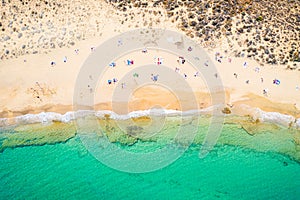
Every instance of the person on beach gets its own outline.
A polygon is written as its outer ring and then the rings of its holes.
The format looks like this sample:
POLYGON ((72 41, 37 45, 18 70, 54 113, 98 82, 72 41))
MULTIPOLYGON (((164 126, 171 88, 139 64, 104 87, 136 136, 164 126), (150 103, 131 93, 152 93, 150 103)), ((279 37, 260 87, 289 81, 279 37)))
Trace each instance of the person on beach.
POLYGON ((184 56, 183 58, 181 55, 177 61, 179 64, 184 64, 185 62, 184 56))
POLYGON ((184 73, 184 78, 187 79, 187 74, 184 73))
POLYGON ((246 80, 246 84, 249 84, 250 81, 248 80, 246 80))
POLYGON ((41 96, 36 96, 36 98, 38 98, 42 103, 43 100, 39 97, 41 96))
POLYGON ((163 61, 164 59, 160 57, 154 57, 154 63, 157 65, 162 65, 163 63, 163 61))
POLYGON ((268 89, 263 89, 263 95, 268 96, 268 89))
POLYGON ((142 53, 147 53, 148 51, 145 47, 142 51, 142 53))
POLYGON ((235 74, 234 72, 234 76, 237 80, 238 76, 236 73, 235 74))
POLYGON ((151 74, 151 79, 153 82, 157 82, 158 81, 158 77, 159 75, 158 74, 156 75, 151 74))
POLYGON ((134 63, 134 61, 130 59, 127 59, 125 62, 126 65, 129 66, 133 65, 134 63))
POLYGON ((215 54, 215 60, 218 61, 218 57, 221 55, 219 54, 221 53, 217 52, 215 54))
POLYGON ((278 85, 280 85, 280 80, 276 79, 274 79, 273 82, 273 84, 278 85))
POLYGON ((56 63, 57 62, 53 61, 50 63, 52 67, 56 65, 56 63))
POLYGON ((208 62, 207 60, 204 64, 207 68, 208 66, 208 62))
POLYGON ((118 42, 118 46, 124 45, 123 44, 122 39, 119 39, 118 42))
POLYGON ((67 62, 67 58, 68 57, 64 56, 63 61, 65 64, 67 62))
POLYGON ((265 82, 264 81, 263 77, 261 77, 261 83, 265 82))
POLYGON ((118 82, 118 79, 114 78, 113 77, 113 82, 114 84, 118 82))
POLYGON ((175 72, 179 73, 180 71, 180 70, 177 66, 175 69, 175 72))
POLYGON ((111 67, 115 67, 116 65, 116 63, 114 62, 112 62, 108 65, 111 67))
POLYGON ((194 77, 198 77, 199 76, 199 72, 197 71, 194 75, 194 77))
POLYGON ((229 103, 227 103, 227 106, 231 108, 233 108, 234 105, 229 103))
POLYGON ((123 90, 126 86, 126 85, 123 81, 123 83, 121 83, 121 87, 123 90))

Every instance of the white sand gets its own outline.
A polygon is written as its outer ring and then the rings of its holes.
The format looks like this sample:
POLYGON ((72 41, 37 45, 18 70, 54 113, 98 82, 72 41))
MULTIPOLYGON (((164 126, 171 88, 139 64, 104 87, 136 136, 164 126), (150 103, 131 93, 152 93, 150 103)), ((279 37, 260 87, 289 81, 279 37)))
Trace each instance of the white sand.
MULTIPOLYGON (((85 60, 91 52, 90 47, 97 46, 102 41, 96 40, 87 40, 78 44, 75 48, 80 50, 77 56, 73 48, 64 48, 48 54, 24 56, 17 59, 8 60, 1 62, 0 85, 1 91, 0 112, 18 112, 32 108, 31 112, 40 111, 40 109, 34 109, 48 105, 52 105, 51 111, 62 112, 56 105, 72 105, 74 88, 75 82, 80 68, 85 60), (50 65, 51 61, 56 61, 55 67, 50 65), (67 58, 67 63, 62 62, 65 55, 67 58)), ((300 84, 300 72, 289 71, 271 66, 265 66, 261 67, 252 60, 240 58, 232 58, 232 63, 228 62, 228 58, 223 55, 222 63, 215 61, 219 77, 222 79, 225 89, 230 92, 230 99, 225 102, 233 105, 239 102, 247 104, 255 103, 254 105, 263 109, 266 106, 262 100, 260 106, 255 100, 253 95, 263 97, 263 89, 268 89, 268 96, 264 98, 273 102, 284 103, 297 106, 300 101, 300 90, 296 91, 296 86, 300 84), (281 81, 280 85, 274 85, 273 80, 275 77, 281 81), (247 68, 242 66, 245 61, 248 63, 247 68), (256 67, 260 68, 259 72, 254 71, 256 67), (238 76, 237 78, 233 77, 235 72, 238 76), (246 84, 246 80, 249 80, 249 84, 246 84), (263 76, 264 81, 260 82, 263 76)), ((154 57, 157 56, 164 58, 164 64, 175 71, 176 66, 180 68, 179 75, 187 74, 187 82, 195 92, 208 92, 202 77, 194 77, 196 70, 187 63, 181 65, 177 63, 178 56, 165 52, 150 50, 145 54, 139 51, 122 57, 116 60, 117 66, 114 68, 107 66, 107 70, 103 77, 99 79, 99 86, 96 91, 96 103, 101 103, 110 102, 116 86, 107 84, 107 79, 118 78, 118 87, 121 86, 122 77, 128 73, 133 74, 135 69, 147 63, 154 63, 154 57), (135 63, 131 66, 125 66, 124 60, 127 58, 133 59, 135 63)), ((144 90, 140 90, 131 97, 138 96, 144 101, 141 105, 134 104, 134 110, 145 109, 145 105, 152 106, 159 103, 169 109, 179 109, 172 106, 169 101, 175 96, 166 95, 162 90, 156 89, 157 94, 164 98, 150 98, 146 93, 151 91, 147 86, 144 90), (161 101, 155 103, 154 99, 161 101)), ((179 90, 185 91, 176 79, 170 79, 170 84, 179 90)), ((126 90, 134 89, 137 86, 131 86, 126 84, 126 90)), ((215 53, 211 51, 210 56, 213 61, 215 58, 215 53)), ((143 76, 148 76, 151 83, 151 74, 143 74, 143 76)), ((205 99, 206 106, 209 106, 209 99, 205 99)), ((198 98, 199 104, 204 102, 198 98)), ((112 99, 116 101, 122 101, 122 99, 112 99)), ((201 67, 205 70, 205 66, 201 67)))

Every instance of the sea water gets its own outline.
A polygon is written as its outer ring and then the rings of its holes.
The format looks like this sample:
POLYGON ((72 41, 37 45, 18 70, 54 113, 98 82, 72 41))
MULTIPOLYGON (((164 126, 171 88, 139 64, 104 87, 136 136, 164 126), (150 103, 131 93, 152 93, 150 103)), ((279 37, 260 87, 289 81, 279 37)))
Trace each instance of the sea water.
MULTIPOLYGON (((255 150, 254 145, 263 145, 263 138, 268 136, 267 132, 263 136, 253 137, 246 134, 241 136, 237 143, 249 140, 251 145, 225 144, 224 140, 230 136, 238 140, 237 135, 243 134, 240 127, 230 125, 223 128, 223 138, 207 156, 201 159, 199 158, 200 144, 192 144, 179 159, 164 168, 148 173, 125 173, 108 167, 93 157, 85 147, 77 135, 61 143, 55 143, 36 146, 32 145, 5 149, 0 155, 0 199, 300 199, 300 164, 289 157, 269 150, 272 146, 267 144, 266 148, 255 150)), ((148 141, 146 146, 140 142, 133 145, 122 145, 122 148, 130 150, 137 144, 140 151, 152 144, 148 141)), ((275 138, 271 143, 276 144, 275 138)), ((281 143, 278 148, 283 148, 281 143)), ((268 141, 273 137, 267 137, 268 141)), ((278 142, 283 139, 279 138, 278 142)))

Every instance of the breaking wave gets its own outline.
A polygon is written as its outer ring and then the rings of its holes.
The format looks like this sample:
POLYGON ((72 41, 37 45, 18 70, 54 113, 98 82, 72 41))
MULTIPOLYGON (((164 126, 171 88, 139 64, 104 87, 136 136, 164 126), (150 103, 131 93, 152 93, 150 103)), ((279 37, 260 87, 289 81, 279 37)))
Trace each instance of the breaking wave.
MULTIPOLYGON (((219 106, 215 106, 200 110, 179 111, 177 110, 154 109, 135 111, 131 112, 127 114, 118 114, 112 111, 106 110, 97 111, 87 110, 71 111, 64 114, 57 113, 53 112, 42 112, 38 114, 28 114, 11 118, 0 118, 0 127, 12 125, 27 124, 40 123, 44 123, 59 122, 68 123, 75 120, 76 118, 80 118, 90 116, 94 116, 100 119, 108 117, 111 119, 120 120, 126 120, 132 118, 142 117, 147 116, 187 116, 203 114, 211 114, 216 107, 219 108, 219 106)), ((258 108, 255 108, 252 116, 255 120, 257 119, 262 122, 268 123, 272 123, 280 125, 286 127, 291 127, 295 128, 300 129, 300 118, 296 119, 296 118, 290 115, 283 114, 276 112, 265 112, 258 108)))

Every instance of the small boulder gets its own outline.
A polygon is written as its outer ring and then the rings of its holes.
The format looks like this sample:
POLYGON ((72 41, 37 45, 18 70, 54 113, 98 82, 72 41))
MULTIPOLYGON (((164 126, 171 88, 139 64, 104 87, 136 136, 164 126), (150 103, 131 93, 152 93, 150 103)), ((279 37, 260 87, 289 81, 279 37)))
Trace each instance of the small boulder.
POLYGON ((227 114, 231 114, 231 112, 230 108, 226 107, 222 110, 222 113, 227 114))
POLYGON ((3 40, 6 41, 10 40, 10 37, 6 35, 7 36, 4 36, 3 40))

